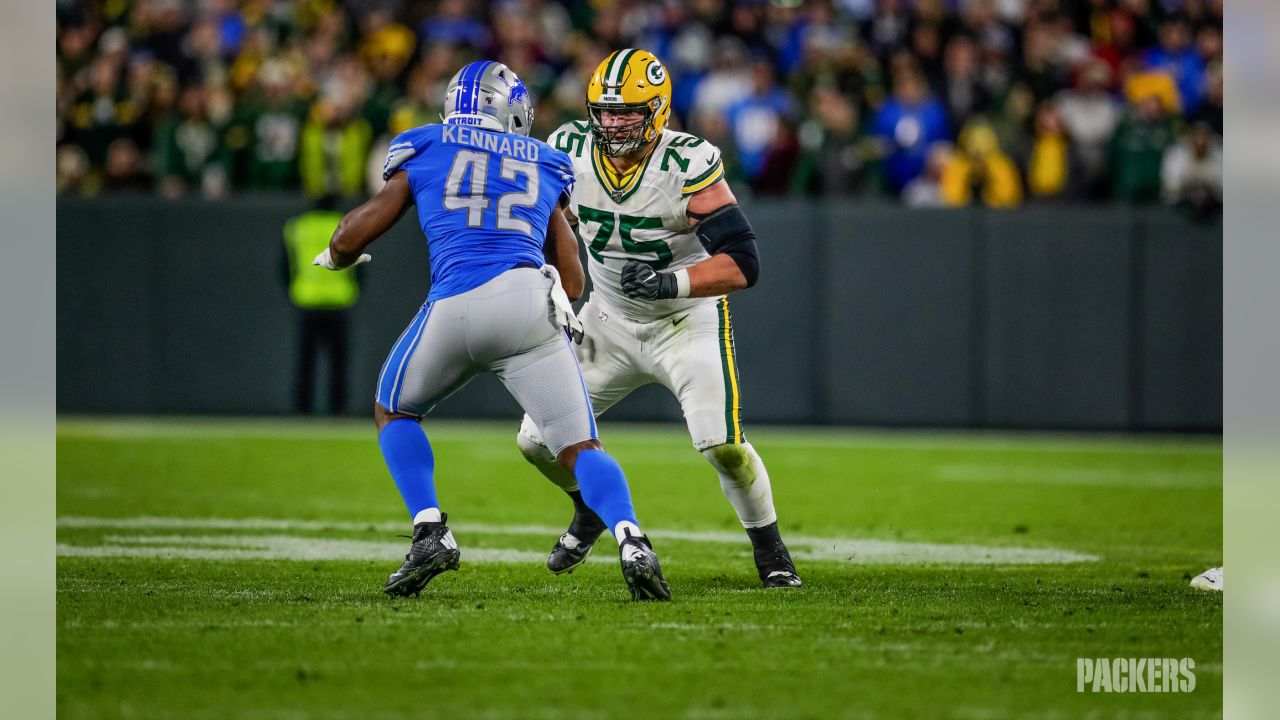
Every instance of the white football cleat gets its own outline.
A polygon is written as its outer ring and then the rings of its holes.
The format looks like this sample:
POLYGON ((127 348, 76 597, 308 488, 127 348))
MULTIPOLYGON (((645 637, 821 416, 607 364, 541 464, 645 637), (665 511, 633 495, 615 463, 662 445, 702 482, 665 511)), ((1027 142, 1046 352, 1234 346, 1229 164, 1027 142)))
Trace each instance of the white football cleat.
POLYGON ((1191 580, 1190 585, 1195 588, 1221 592, 1223 591, 1223 567, 1215 567, 1207 570, 1191 580))

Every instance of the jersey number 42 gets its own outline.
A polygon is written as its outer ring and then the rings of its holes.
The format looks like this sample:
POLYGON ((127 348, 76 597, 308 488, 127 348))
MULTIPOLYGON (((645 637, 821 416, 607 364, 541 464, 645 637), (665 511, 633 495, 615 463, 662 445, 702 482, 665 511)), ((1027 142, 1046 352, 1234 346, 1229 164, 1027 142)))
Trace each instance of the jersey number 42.
MULTIPOLYGON (((444 208, 451 210, 467 210, 467 226, 475 228, 483 227, 484 213, 490 206, 491 200, 487 192, 489 153, 469 150, 460 150, 455 157, 446 180, 443 201, 444 208), (460 195, 464 179, 469 174, 468 195, 460 195)), ((540 177, 537 166, 533 163, 503 155, 499 171, 502 179, 515 180, 519 175, 526 178, 525 191, 513 190, 499 196, 496 214, 496 229, 508 230, 530 235, 535 234, 527 220, 511 215, 515 207, 532 207, 537 203, 540 177)))

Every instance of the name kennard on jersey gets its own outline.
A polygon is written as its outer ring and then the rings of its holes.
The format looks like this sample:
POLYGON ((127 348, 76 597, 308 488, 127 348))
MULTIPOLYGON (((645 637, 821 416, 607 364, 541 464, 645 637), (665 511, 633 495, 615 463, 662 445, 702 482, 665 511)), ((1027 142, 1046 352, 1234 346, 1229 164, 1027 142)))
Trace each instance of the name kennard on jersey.
POLYGON ((512 156, 526 161, 537 162, 539 157, 538 142, 508 134, 499 134, 479 129, 449 125, 442 125, 441 139, 445 143, 465 145, 495 153, 512 156))

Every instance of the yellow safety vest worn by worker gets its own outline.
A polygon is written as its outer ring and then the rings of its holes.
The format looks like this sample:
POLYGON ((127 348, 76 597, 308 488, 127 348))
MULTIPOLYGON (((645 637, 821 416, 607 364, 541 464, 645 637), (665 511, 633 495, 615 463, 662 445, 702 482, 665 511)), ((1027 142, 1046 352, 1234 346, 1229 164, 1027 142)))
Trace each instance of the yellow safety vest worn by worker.
POLYGON ((359 293, 357 279, 351 268, 335 272, 311 264, 313 259, 326 248, 342 217, 341 213, 330 211, 310 211, 289 220, 284 227, 284 238, 288 250, 290 269, 289 299, 299 308, 311 310, 348 308, 357 301, 359 293))

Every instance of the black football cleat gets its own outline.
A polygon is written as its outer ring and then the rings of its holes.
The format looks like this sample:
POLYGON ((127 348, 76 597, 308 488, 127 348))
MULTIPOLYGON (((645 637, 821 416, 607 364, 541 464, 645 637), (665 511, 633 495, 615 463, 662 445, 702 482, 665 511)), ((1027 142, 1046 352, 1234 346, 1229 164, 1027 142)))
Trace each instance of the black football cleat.
POLYGON ((794 564, 784 543, 779 541, 768 546, 755 548, 754 557, 760 578, 765 588, 798 588, 804 584, 797 574, 794 564))
POLYGON ((583 512, 577 510, 567 531, 559 538, 547 559, 547 568, 555 574, 570 573, 585 561, 596 541, 606 530, 605 525, 594 512, 587 510, 583 512))
POLYGON ((671 601, 670 589, 663 575, 658 558, 646 536, 633 536, 628 528, 626 539, 619 546, 621 569, 634 601, 656 600, 661 601, 671 601))
POLYGON ((415 528, 410 551, 401 567, 389 576, 384 591, 387 595, 405 597, 419 594, 434 577, 447 570, 457 570, 459 566, 460 550, 447 525, 447 515, 443 515, 440 523, 419 523, 415 528))

